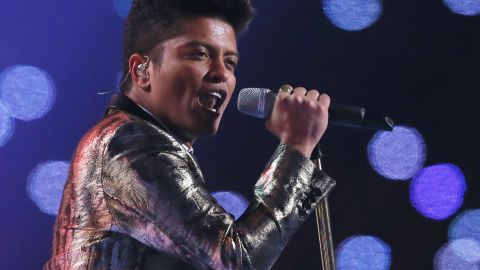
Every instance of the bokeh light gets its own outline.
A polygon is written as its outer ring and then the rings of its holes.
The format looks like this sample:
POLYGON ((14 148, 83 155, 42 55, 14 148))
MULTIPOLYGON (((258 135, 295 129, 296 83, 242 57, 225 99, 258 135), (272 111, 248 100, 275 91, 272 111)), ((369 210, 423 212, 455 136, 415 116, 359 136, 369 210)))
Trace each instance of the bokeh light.
POLYGON ((383 241, 377 237, 369 236, 353 236, 343 241, 336 250, 336 266, 338 270, 385 270, 389 269, 391 262, 391 248, 383 241))
POLYGON ((235 192, 229 191, 221 191, 217 192, 213 192, 212 195, 223 208, 229 213, 230 213, 237 219, 244 213, 247 208, 249 204, 248 200, 240 194, 235 192))
POLYGON ((14 120, 8 115, 6 111, 0 103, 0 147, 4 146, 12 136, 13 135, 14 127, 14 120))
POLYGON ((445 4, 452 12, 457 13, 463 15, 471 16, 480 14, 480 0, 442 0, 445 4))
POLYGON ((437 270, 478 270, 480 266, 480 245, 477 241, 470 239, 460 239, 449 242, 445 245, 439 250, 435 256, 434 263, 434 268, 437 270))
POLYGON ((412 180, 410 187, 410 197, 412 205, 424 216, 432 219, 439 220, 446 219, 457 211, 463 203, 464 194, 466 190, 466 183, 463 174, 459 168, 451 164, 439 164, 422 169, 412 180))
POLYGON ((64 185, 68 176, 69 162, 63 161, 48 161, 40 164, 30 173, 27 186, 27 193, 30 199, 35 202, 39 209, 46 214, 55 215, 57 214, 60 204, 63 192, 64 185))
POLYGON ((474 209, 472 210, 468 210, 461 213, 454 219, 449 228, 449 240, 465 239, 467 238, 474 239, 480 243, 480 209, 474 209))
POLYGON ((42 117, 49 112, 53 105, 56 95, 55 85, 50 75, 38 67, 18 65, 6 69, 0 76, 0 100, 7 112, 11 117, 26 121, 37 119, 42 117))
POLYGON ((112 3, 114 8, 116 12, 121 18, 126 19, 130 10, 132 4, 132 0, 113 0, 112 3))
POLYGON ((406 180, 414 176, 423 166, 426 156, 426 149, 424 141, 421 135, 416 129, 404 126, 396 126, 391 132, 385 131, 380 131, 376 133, 369 143, 368 148, 368 156, 370 164, 376 172, 388 179, 395 180, 406 180))
POLYGON ((335 26, 348 31, 356 31, 364 29, 376 22, 382 13, 382 4, 380 0, 323 0, 323 8, 326 16, 335 26))

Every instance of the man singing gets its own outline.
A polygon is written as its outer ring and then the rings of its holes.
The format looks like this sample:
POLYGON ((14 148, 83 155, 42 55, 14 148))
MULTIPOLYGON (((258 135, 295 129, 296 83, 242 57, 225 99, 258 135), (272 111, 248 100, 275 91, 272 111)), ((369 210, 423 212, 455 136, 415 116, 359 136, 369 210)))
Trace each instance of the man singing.
POLYGON ((197 138, 215 135, 223 114, 234 90, 236 81, 234 71, 239 59, 236 42, 237 35, 246 28, 254 12, 249 0, 134 0, 125 24, 124 47, 124 79, 121 93, 113 98, 104 118, 83 137, 75 152, 56 222, 52 258, 44 265, 47 269, 270 269, 293 234, 305 220, 318 201, 326 195, 334 185, 334 181, 314 166, 309 157, 327 127, 329 97, 314 90, 308 91, 301 87, 279 93, 271 116, 266 123, 267 129, 281 141, 268 163, 264 172, 254 187, 255 195, 248 209, 237 221, 218 204, 205 188, 202 174, 192 154, 192 145, 197 138))

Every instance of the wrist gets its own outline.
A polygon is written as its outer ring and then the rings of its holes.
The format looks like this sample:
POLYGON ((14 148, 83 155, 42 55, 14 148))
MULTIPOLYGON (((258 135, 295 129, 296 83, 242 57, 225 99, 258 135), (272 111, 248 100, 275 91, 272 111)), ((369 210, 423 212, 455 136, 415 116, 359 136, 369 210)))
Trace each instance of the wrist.
POLYGON ((295 149, 305 156, 306 158, 310 158, 314 148, 315 148, 316 145, 311 143, 299 142, 290 141, 286 140, 281 140, 281 143, 289 146, 295 149))

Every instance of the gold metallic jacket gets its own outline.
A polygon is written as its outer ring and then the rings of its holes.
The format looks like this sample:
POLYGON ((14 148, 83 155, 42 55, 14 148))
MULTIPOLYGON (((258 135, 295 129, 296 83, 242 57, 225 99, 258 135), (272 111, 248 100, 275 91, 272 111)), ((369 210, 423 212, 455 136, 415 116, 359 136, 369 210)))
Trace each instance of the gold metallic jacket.
POLYGON ((176 139, 162 129, 158 122, 125 96, 119 95, 113 99, 105 118, 83 137, 74 155, 55 226, 52 257, 43 269, 176 269, 270 269, 292 235, 304 221, 315 204, 328 193, 334 185, 334 181, 317 169, 311 161, 295 150, 285 145, 278 147, 255 186, 255 197, 246 211, 237 221, 221 207, 205 188, 202 174, 194 158, 176 139))

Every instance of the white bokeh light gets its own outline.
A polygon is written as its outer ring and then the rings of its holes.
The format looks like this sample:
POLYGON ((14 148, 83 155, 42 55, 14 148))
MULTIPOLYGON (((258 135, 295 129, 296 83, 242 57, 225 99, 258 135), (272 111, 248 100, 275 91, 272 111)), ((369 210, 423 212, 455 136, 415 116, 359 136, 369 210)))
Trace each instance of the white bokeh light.
POLYGON ((63 161, 47 161, 36 166, 34 170, 30 173, 27 186, 27 193, 30 199, 35 202, 39 209, 43 212, 50 215, 56 215, 59 208, 65 183, 67 179, 69 167, 69 162, 63 161))
POLYGON ((478 270, 480 266, 480 244, 476 241, 472 239, 461 239, 457 240, 454 240, 444 245, 436 254, 434 260, 434 270, 478 270))
POLYGON ((480 243, 480 209, 473 209, 464 211, 457 216, 452 222, 449 228, 449 240, 455 240, 467 238, 474 239, 480 243))
POLYGON ((480 0, 442 0, 445 4, 452 12, 463 15, 472 16, 480 14, 480 0))
POLYGON ((10 139, 12 137, 14 129, 14 121, 7 113, 2 104, 0 104, 0 147, 4 146, 10 139))
POLYGON ((368 156, 370 164, 376 172, 388 179, 395 180, 407 180, 414 176, 423 166, 426 158, 426 150, 425 143, 422 136, 416 129, 404 126, 395 126, 392 132, 384 131, 377 132, 371 140, 368 146, 368 156))
POLYGON ((17 65, 6 69, 0 76, 0 100, 7 112, 11 117, 26 121, 37 119, 42 117, 51 110, 56 96, 56 90, 55 85, 50 75, 42 69, 31 66, 17 65))
POLYGON ((360 235, 351 237, 341 242, 336 251, 336 266, 338 270, 388 270, 391 263, 391 248, 383 241, 377 237, 371 236, 360 235))
POLYGON ((326 16, 335 26, 348 31, 357 31, 362 30, 370 26, 377 21, 382 13, 382 4, 381 0, 323 0, 323 8, 326 16))

